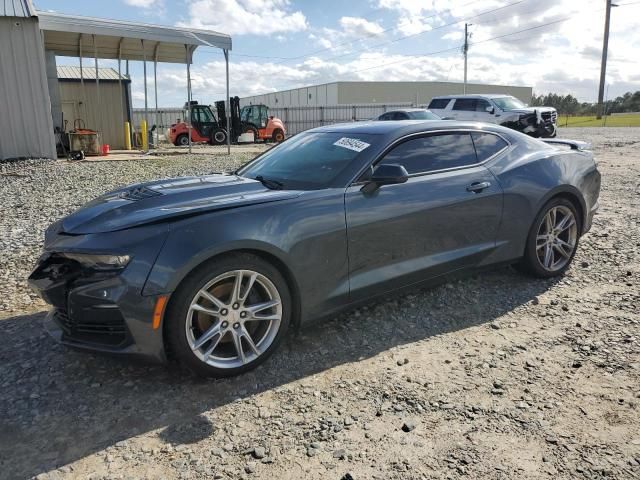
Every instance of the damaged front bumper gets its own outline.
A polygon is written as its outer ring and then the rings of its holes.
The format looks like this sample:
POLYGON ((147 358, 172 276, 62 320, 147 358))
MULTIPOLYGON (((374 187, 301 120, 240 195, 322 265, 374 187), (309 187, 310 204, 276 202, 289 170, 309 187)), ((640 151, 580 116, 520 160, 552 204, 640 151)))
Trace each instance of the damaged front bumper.
POLYGON ((553 111, 542 112, 536 109, 533 113, 521 113, 517 114, 508 120, 502 123, 503 126, 513 129, 537 138, 552 138, 556 136, 557 132, 557 112, 553 111))
POLYGON ((61 233, 48 234, 44 252, 29 279, 29 283, 52 308, 45 319, 45 327, 55 340, 72 347, 102 352, 135 356, 155 362, 166 361, 161 329, 153 329, 153 313, 157 296, 144 296, 142 292, 147 276, 164 240, 164 235, 154 235, 150 228, 141 228, 126 232, 86 235, 68 235, 61 233), (123 270, 101 271, 64 256, 64 252, 105 253, 107 244, 112 251, 124 252, 125 242, 127 254, 131 255, 131 262, 123 270))

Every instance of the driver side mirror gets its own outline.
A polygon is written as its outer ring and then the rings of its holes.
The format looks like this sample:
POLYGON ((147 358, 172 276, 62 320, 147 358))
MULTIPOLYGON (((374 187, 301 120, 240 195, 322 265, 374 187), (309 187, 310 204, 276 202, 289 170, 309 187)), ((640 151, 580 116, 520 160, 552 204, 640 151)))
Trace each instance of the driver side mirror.
POLYGON ((489 113, 492 114, 496 111, 495 110, 493 106, 487 106, 485 110, 489 113))
POLYGON ((397 164, 384 164, 377 166, 365 184, 360 190, 364 193, 372 193, 380 187, 386 185, 399 184, 407 182, 409 175, 405 168, 401 165, 397 164))

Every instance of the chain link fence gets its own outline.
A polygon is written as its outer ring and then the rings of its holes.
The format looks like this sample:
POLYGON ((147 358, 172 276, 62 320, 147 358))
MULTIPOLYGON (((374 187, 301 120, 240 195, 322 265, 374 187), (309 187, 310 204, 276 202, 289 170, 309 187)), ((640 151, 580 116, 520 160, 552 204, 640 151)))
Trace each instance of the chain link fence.
POLYGON ((283 121, 287 130, 287 135, 293 135, 309 129, 331 124, 348 122, 369 120, 377 117, 387 111, 399 108, 413 107, 412 103, 396 103, 392 104, 360 104, 325 106, 274 107, 269 107, 269 114, 279 118, 283 121))

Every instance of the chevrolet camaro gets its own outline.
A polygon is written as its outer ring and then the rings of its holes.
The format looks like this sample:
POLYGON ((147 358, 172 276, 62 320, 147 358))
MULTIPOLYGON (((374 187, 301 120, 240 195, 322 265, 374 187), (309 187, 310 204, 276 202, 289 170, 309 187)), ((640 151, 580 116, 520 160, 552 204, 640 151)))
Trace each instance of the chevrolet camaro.
POLYGON ((561 140, 540 141, 501 126, 450 121, 411 121, 367 122, 327 126, 303 132, 266 151, 233 173, 169 179, 128 186, 101 196, 47 228, 43 253, 30 277, 30 283, 52 307, 44 324, 56 340, 73 347, 137 356, 162 362, 172 357, 203 376, 230 376, 255 368, 272 353, 287 330, 407 288, 436 283, 456 274, 505 263, 539 277, 562 276, 574 257, 581 236, 589 230, 598 205, 600 174, 586 143, 561 140))

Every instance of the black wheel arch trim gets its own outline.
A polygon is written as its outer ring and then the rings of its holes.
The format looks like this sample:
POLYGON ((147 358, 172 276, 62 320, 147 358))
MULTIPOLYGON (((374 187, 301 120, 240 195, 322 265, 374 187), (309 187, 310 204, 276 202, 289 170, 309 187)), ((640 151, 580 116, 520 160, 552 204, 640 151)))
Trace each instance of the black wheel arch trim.
POLYGON ((589 212, 584 198, 580 191, 575 187, 571 185, 559 185, 552 189, 543 196, 536 207, 534 217, 542 209, 547 202, 556 197, 565 197, 577 207, 580 223, 580 227, 579 234, 582 235, 588 220, 587 216, 589 212))
POLYGON ((254 255, 270 263, 279 270, 285 279, 290 290, 293 308, 292 315, 292 325, 296 328, 300 326, 302 308, 299 283, 294 272, 288 266, 285 253, 267 243, 252 241, 235 242, 231 245, 221 245, 215 248, 207 250, 195 257, 187 264, 176 269, 176 274, 164 285, 158 285, 153 278, 153 267, 143 287, 143 295, 171 295, 190 274, 201 266, 222 256, 245 253, 254 255))

